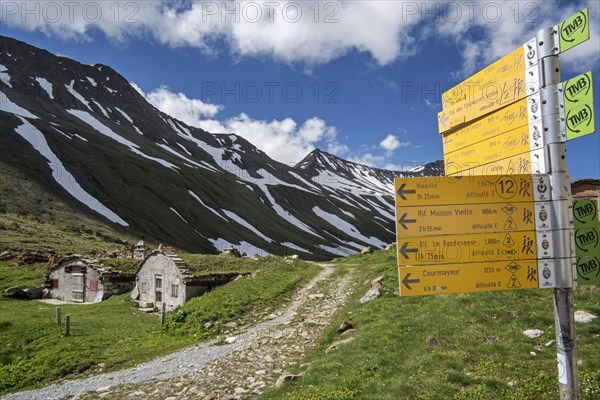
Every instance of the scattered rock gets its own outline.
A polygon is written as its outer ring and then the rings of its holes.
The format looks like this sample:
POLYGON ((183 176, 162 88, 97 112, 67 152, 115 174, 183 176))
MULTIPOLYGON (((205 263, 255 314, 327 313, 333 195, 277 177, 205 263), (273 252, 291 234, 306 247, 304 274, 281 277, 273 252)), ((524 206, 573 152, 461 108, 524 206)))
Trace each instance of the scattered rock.
POLYGON ((367 247, 366 247, 362 249, 360 254, 366 254, 373 253, 373 248, 369 246, 367 247))
POLYGON ((234 393, 238 395, 247 393, 248 391, 245 389, 241 387, 237 387, 234 389, 234 393))
POLYGON ((391 243, 393 244, 390 244, 385 247, 385 251, 390 251, 395 249, 396 245, 397 244, 391 243))
POLYGON ((548 342, 545 344, 546 349, 547 348, 548 348, 555 344, 557 342, 554 340, 552 340, 548 342))
POLYGON ((347 330, 341 333, 340 336, 345 337, 343 336, 347 336, 355 332, 355 329, 350 329, 348 330, 347 330))
POLYGON ((532 356, 537 356, 537 353, 533 351, 531 351, 530 354, 532 356))
POLYGON ((375 288, 380 289, 383 287, 382 281, 383 281, 384 276, 382 275, 372 280, 370 284, 371 286, 371 288, 375 288))
POLYGON ((523 334, 532 339, 538 338, 539 337, 543 335, 544 333, 543 331, 536 329, 530 329, 523 331, 523 334))
POLYGON ((109 386, 104 386, 106 387, 101 387, 96 390, 97 393, 106 392, 111 390, 111 387, 109 386))
POLYGON ((430 346, 435 346, 441 343, 443 339, 444 338, 436 337, 435 336, 427 340, 427 344, 430 346))
POLYGON ((236 342, 238 338, 234 336, 230 337, 229 337, 225 339, 225 342, 229 344, 232 344, 236 342))
POLYGON ((281 375, 277 380, 275 384, 276 389, 277 388, 281 388, 287 380, 288 381, 295 380, 300 376, 296 375, 281 375))
POLYGON ((584 323, 589 323, 593 321, 594 319, 598 318, 596 315, 589 313, 585 311, 576 311, 574 315, 575 321, 575 322, 584 323))
POLYGON ((507 314, 509 318, 514 319, 518 317, 519 315, 518 311, 508 311, 508 313, 507 314))
POLYGON ((349 323, 345 321, 338 327, 337 332, 339 334, 341 334, 351 329, 353 329, 353 326, 349 323))
POLYGON ((210 329, 213 325, 211 322, 207 322, 204 324, 204 328, 206 329, 210 329))
POLYGON ((288 256, 284 257, 284 261, 289 264, 291 264, 298 260, 299 258, 299 256, 297 255, 290 255, 292 256, 288 256))
POLYGON ((310 294, 308 297, 311 299, 320 299, 324 297, 324 294, 320 293, 316 293, 314 294, 310 294))
POLYGON ((350 343, 351 342, 354 340, 354 337, 352 337, 339 341, 337 341, 330 345, 325 351, 326 354, 328 354, 332 352, 338 348, 339 346, 350 343))
POLYGON ((360 303, 363 304, 373 300, 379 297, 380 295, 380 290, 377 288, 372 288, 360 299, 360 303))
POLYGON ((517 385, 517 381, 510 381, 507 383, 508 387, 513 388, 517 385))
POLYGON ((221 256, 230 256, 240 258, 242 257, 240 252, 235 248, 232 246, 228 249, 224 250, 221 254, 221 256))

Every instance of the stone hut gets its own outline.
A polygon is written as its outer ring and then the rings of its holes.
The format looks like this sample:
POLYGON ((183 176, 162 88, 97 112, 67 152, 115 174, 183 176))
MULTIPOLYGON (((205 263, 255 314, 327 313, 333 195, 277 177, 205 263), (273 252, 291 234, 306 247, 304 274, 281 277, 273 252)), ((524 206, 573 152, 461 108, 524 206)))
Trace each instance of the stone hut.
POLYGON ((45 284, 46 298, 52 298, 66 301, 81 302, 99 302, 111 296, 128 292, 133 289, 135 282, 135 276, 122 274, 118 271, 101 263, 95 259, 75 255, 59 260, 49 271, 45 284))
POLYGON ((173 309, 183 305, 190 299, 206 292, 217 286, 222 285, 235 279, 239 275, 235 273, 224 273, 208 275, 196 275, 187 267, 184 261, 175 254, 158 251, 154 251, 145 258, 138 268, 136 274, 136 285, 130 296, 144 308, 159 307, 164 303, 167 309, 173 309))

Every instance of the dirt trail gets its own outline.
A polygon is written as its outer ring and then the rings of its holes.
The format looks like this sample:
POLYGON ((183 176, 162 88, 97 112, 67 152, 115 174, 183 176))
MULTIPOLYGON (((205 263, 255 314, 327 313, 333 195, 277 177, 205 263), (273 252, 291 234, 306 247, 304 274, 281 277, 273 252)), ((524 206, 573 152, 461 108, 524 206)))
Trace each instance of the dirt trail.
POLYGON ((200 399, 245 399, 254 398, 266 388, 272 386, 279 377, 288 373, 284 370, 291 365, 301 363, 305 354, 317 341, 339 308, 344 305, 351 291, 351 273, 335 276, 332 266, 321 264, 323 270, 304 287, 298 291, 293 300, 284 310, 270 316, 264 321, 249 329, 182 350, 129 369, 51 385, 39 390, 16 393, 2 398, 7 400, 60 399, 159 399, 163 400, 200 399), (224 339, 233 342, 225 345, 215 345, 224 339))

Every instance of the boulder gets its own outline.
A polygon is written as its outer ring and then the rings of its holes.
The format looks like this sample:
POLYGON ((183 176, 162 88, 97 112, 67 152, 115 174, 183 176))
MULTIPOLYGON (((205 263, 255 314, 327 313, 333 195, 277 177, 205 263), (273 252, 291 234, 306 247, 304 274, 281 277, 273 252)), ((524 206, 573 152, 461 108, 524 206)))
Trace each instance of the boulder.
POLYGON ((349 323, 345 321, 338 327, 337 332, 339 334, 341 334, 349 330, 353 329, 353 326, 349 323))
POLYGON ((240 252, 232 246, 231 248, 224 250, 221 254, 221 256, 230 256, 240 258, 242 257, 240 252))
POLYGON ((373 300, 380 296, 380 292, 379 288, 372 288, 360 299, 360 303, 363 304, 373 300))
POLYGON ((295 380, 300 376, 296 375, 280 375, 275 384, 276 389, 277 388, 281 388, 287 380, 288 381, 295 380))
POLYGON ((328 354, 336 350, 338 347, 351 342, 354 340, 354 336, 343 340, 337 341, 332 344, 325 350, 326 354, 328 354))
POLYGON ((373 253, 373 248, 371 246, 367 246, 369 247, 366 247, 362 249, 360 254, 366 254, 373 253))

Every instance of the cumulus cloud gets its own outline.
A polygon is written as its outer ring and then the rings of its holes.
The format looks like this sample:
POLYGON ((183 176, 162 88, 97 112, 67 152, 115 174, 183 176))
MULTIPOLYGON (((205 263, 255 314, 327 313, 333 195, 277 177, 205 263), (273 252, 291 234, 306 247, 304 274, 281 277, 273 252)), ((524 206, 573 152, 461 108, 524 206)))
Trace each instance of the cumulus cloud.
MULTIPOLYGON (((32 31, 38 31, 66 39, 93 40, 93 32, 101 32, 112 41, 121 42, 133 37, 152 37, 156 42, 172 47, 191 47, 210 54, 219 52, 214 43, 223 38, 234 56, 268 57, 284 63, 325 64, 352 51, 369 54, 378 65, 386 65, 415 55, 424 41, 433 38, 454 39, 462 52, 463 62, 462 75, 468 74, 514 49, 541 28, 554 25, 585 6, 577 2, 560 2, 556 0, 534 0, 523 2, 488 0, 473 2, 448 0, 432 2, 370 0, 360 1, 333 0, 325 2, 302 2, 285 0, 273 2, 247 2, 238 0, 206 1, 179 0, 175 1, 136 1, 20 2, 0 0, 2 24, 32 31)), ((600 1, 588 0, 586 5, 590 8, 592 40, 572 50, 567 63, 593 65, 598 63, 600 1)))
POLYGON ((213 117, 225 107, 204 102, 197 99, 190 99, 183 93, 175 93, 171 91, 166 86, 162 86, 144 95, 149 102, 160 110, 192 126, 199 126, 205 117, 213 117))
POLYGON ((410 144, 410 142, 400 142, 400 141, 397 136, 390 134, 385 138, 385 139, 380 142, 380 147, 389 152, 392 152, 397 149, 401 147, 408 147, 410 144))
MULTIPOLYGON (((295 163, 299 161, 315 148, 319 144, 335 149, 338 154, 349 150, 346 146, 337 142, 337 131, 335 127, 327 125, 326 121, 317 117, 309 118, 300 125, 293 118, 285 118, 281 120, 255 120, 245 113, 222 121, 214 118, 225 107, 192 99, 181 93, 174 93, 164 86, 145 94, 146 99, 158 109, 192 126, 200 128, 212 133, 234 133, 245 138, 266 153, 275 160, 286 163, 295 163)), ((144 95, 143 91, 132 82, 133 87, 144 95)))

